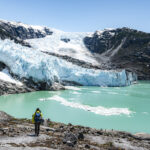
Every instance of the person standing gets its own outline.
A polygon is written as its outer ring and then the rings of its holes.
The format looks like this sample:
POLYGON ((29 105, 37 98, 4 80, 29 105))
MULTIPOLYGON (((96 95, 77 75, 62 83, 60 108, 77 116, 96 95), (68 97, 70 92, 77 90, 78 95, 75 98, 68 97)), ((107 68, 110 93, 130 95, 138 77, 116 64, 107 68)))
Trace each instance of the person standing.
POLYGON ((43 120, 43 116, 40 109, 38 107, 35 112, 32 116, 32 122, 34 123, 35 127, 35 135, 38 136, 40 131, 40 124, 41 124, 43 120))

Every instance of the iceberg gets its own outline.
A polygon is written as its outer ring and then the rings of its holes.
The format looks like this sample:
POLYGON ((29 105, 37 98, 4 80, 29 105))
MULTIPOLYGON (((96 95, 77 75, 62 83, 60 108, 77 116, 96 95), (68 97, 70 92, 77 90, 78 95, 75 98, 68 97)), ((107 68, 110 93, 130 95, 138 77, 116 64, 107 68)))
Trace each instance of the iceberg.
POLYGON ((36 51, 34 48, 30 48, 19 45, 10 40, 0 40, 0 61, 6 64, 10 69, 12 73, 20 77, 21 78, 25 77, 26 78, 31 78, 36 82, 42 81, 47 82, 53 83, 54 82, 60 82, 60 83, 64 81, 73 82, 83 85, 88 86, 127 86, 131 84, 136 80, 136 76, 131 73, 126 72, 126 70, 122 70, 118 71, 114 70, 107 71, 109 70, 89 69, 78 66, 54 56, 51 56, 44 53, 40 51, 36 51))

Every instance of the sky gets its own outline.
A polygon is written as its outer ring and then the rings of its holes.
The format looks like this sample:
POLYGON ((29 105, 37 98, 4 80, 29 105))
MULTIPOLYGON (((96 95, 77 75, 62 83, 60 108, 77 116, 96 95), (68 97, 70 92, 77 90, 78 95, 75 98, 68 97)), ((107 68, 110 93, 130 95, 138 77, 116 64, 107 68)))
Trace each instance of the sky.
POLYGON ((110 28, 127 27, 147 32, 150 32, 150 0, 0 0, 0 19, 11 21, 19 21, 27 24, 40 25, 46 26, 70 32, 93 32, 97 30, 101 30, 106 28, 110 28))

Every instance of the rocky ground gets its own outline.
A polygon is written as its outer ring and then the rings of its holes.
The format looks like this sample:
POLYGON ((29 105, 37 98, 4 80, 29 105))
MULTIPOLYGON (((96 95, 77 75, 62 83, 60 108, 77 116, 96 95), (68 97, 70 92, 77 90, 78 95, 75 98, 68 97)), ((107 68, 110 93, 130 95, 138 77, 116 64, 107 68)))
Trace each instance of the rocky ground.
POLYGON ((51 150, 55 149, 64 150, 116 150, 150 150, 150 135, 146 134, 135 134, 135 135, 125 132, 116 131, 112 130, 111 131, 91 129, 90 127, 75 126, 71 124, 65 125, 67 124, 58 123, 50 121, 45 121, 44 125, 41 126, 41 131, 39 136, 37 138, 34 134, 34 126, 31 122, 31 120, 25 119, 16 119, 10 116, 3 112, 0 112, 0 150, 51 150))

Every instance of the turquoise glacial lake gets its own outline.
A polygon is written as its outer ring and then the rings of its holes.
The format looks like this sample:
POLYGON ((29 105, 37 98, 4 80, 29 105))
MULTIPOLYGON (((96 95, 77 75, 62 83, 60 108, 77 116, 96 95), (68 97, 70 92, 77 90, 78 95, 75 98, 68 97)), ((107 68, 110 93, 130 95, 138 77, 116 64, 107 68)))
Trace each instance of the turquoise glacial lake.
POLYGON ((136 84, 126 87, 68 87, 68 90, 60 91, 44 91, 36 92, 21 94, 16 94, 10 95, 0 96, 0 109, 15 117, 20 118, 31 118, 36 108, 39 107, 43 114, 44 118, 49 118, 53 121, 67 123, 71 123, 75 125, 81 125, 99 129, 112 129, 124 131, 128 131, 134 133, 141 132, 150 133, 150 82, 148 81, 146 82, 140 82, 136 84))

